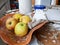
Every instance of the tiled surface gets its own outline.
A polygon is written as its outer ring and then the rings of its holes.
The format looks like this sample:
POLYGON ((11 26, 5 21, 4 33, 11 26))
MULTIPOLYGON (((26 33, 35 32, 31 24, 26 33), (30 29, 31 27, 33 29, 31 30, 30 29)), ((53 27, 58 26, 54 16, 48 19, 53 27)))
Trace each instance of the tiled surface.
POLYGON ((1 0, 0 1, 0 7, 4 4, 5 3, 6 3, 7 0, 4 1, 5 0, 1 0), (3 3, 3 1, 5 2, 4 3, 3 3))
MULTIPOLYGON (((8 45, 6 44, 5 44, 0 38, 0 45, 8 45)), ((0 15, 1 18, 3 15, 0 15)))

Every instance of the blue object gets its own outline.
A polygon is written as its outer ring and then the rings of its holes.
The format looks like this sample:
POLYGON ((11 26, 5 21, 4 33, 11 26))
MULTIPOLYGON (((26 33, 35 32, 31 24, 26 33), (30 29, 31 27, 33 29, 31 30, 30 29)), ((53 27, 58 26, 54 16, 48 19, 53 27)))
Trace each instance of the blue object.
POLYGON ((34 9, 45 9, 47 7, 43 5, 36 5, 35 4, 34 9))
POLYGON ((17 1, 14 1, 14 5, 15 3, 17 10, 19 7, 19 5, 17 1))

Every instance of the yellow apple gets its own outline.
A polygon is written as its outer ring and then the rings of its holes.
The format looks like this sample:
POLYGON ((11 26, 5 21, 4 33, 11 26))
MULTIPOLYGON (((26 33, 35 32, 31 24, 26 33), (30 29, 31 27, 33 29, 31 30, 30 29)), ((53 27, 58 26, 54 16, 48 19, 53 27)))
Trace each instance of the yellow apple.
POLYGON ((25 15, 21 17, 20 20, 22 22, 26 23, 26 24, 31 21, 31 18, 29 16, 25 15))
POLYGON ((14 32, 15 32, 16 36, 20 36, 21 37, 26 35, 28 31, 28 27, 26 23, 20 22, 16 24, 14 32))
POLYGON ((10 30, 13 30, 16 24, 17 24, 17 20, 13 18, 8 18, 6 21, 6 28, 10 30))
POLYGON ((19 21, 20 17, 22 17, 22 14, 17 13, 13 15, 13 19, 14 18, 19 21))

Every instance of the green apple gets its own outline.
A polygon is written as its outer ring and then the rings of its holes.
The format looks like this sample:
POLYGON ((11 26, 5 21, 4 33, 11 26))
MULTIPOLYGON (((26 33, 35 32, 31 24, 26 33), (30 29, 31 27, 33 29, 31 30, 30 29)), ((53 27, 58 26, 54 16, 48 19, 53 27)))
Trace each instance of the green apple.
POLYGON ((6 28, 10 30, 13 30, 16 24, 17 24, 17 20, 13 18, 8 18, 6 21, 6 28))
POLYGON ((20 20, 20 21, 26 23, 27 25, 29 21, 30 23, 31 19, 29 16, 25 15, 21 17, 20 20))
POLYGON ((16 24, 14 32, 15 32, 16 36, 20 36, 21 37, 26 35, 28 31, 28 25, 26 23, 20 22, 16 24))
POLYGON ((13 15, 13 19, 14 18, 19 21, 20 17, 22 17, 22 14, 17 13, 13 15))

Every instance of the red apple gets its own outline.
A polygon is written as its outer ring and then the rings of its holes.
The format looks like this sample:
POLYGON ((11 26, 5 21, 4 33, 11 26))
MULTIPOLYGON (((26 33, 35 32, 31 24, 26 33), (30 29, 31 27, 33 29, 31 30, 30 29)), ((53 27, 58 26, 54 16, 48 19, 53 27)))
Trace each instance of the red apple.
POLYGON ((6 21, 6 28, 10 30, 13 30, 16 24, 17 24, 17 20, 13 18, 8 18, 6 21))

